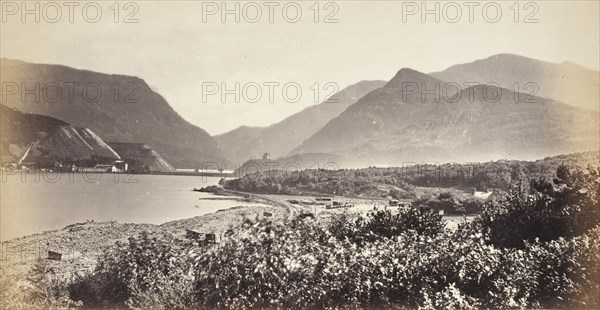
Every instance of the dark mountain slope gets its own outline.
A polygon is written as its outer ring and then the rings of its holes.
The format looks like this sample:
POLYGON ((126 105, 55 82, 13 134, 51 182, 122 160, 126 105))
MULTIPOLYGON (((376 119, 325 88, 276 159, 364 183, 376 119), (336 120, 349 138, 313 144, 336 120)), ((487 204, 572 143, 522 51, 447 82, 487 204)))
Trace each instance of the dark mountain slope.
POLYGON ((0 64, 3 83, 15 83, 20 88, 15 95, 8 95, 6 104, 22 111, 54 117, 68 122, 74 126, 90 128, 104 139, 110 141, 144 143, 161 153, 167 160, 180 167, 193 167, 200 166, 202 162, 221 162, 225 160, 215 141, 203 130, 186 121, 172 109, 162 96, 151 90, 145 81, 136 77, 98 73, 56 65, 32 64, 14 60, 2 59, 0 64), (30 89, 34 88, 38 82, 41 95, 38 100, 32 95, 22 96, 22 84, 30 89), (56 88, 47 85, 59 85, 61 95, 57 97, 56 88), (97 89, 100 89, 101 93, 96 102, 97 89))

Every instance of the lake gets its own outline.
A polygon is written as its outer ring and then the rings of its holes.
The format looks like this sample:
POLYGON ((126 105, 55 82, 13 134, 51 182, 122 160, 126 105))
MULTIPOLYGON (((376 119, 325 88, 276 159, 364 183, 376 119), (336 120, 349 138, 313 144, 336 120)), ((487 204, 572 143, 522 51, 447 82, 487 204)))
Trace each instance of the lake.
POLYGON ((144 223, 159 224, 174 220, 197 216, 240 205, 257 205, 259 204, 232 200, 200 200, 214 195, 207 193, 193 192, 192 189, 217 184, 219 177, 159 175, 137 175, 62 173, 28 173, 8 175, 3 171, 0 187, 0 240, 5 241, 13 238, 55 229, 60 229, 70 224, 87 220, 104 221, 115 220, 122 223, 144 223))

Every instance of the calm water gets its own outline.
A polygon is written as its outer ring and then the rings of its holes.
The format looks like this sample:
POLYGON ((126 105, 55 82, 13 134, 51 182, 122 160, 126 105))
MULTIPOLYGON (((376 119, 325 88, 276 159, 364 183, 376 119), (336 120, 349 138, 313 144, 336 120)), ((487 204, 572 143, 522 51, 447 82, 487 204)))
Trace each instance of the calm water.
POLYGON ((137 175, 126 178, 122 175, 110 174, 93 174, 83 175, 79 173, 58 175, 49 173, 45 179, 39 174, 29 173, 25 175, 2 175, 0 201, 1 211, 0 218, 1 232, 0 239, 4 241, 17 237, 54 229, 60 229, 67 225, 88 220, 103 221, 116 220, 122 223, 146 223, 159 224, 169 221, 197 216, 240 205, 253 205, 251 203, 228 200, 201 200, 202 197, 216 197, 206 193, 192 192, 191 189, 218 184, 218 177, 151 175, 137 175), (57 177, 56 181, 50 180, 57 177))

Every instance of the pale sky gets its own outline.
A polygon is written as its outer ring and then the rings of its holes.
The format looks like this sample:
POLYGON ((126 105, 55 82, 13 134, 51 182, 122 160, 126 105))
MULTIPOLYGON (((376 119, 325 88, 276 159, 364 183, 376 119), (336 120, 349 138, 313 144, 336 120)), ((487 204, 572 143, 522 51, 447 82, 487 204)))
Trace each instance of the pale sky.
MULTIPOLYGON (((518 23, 514 21, 516 9, 515 1, 498 2, 503 14, 497 23, 485 21, 482 7, 488 2, 475 2, 473 22, 469 22, 469 7, 457 0, 462 15, 457 23, 447 22, 456 15, 456 9, 440 1, 440 22, 436 23, 433 15, 427 15, 428 21, 422 23, 420 14, 403 17, 403 4, 399 1, 342 1, 326 7, 326 2, 319 2, 319 23, 314 22, 314 1, 298 2, 303 14, 297 23, 287 22, 281 8, 291 2, 281 2, 274 8, 273 23, 269 22, 269 7, 256 1, 263 13, 257 23, 250 23, 240 14, 240 22, 236 23, 232 14, 224 24, 219 14, 208 16, 204 23, 202 2, 186 1, 137 1, 136 23, 122 23, 123 18, 135 8, 120 6, 119 24, 114 22, 114 11, 109 8, 113 1, 99 2, 103 15, 96 24, 82 18, 82 3, 74 9, 73 23, 69 23, 68 8, 60 2, 62 14, 57 23, 49 23, 43 18, 54 19, 54 7, 48 7, 38 24, 29 15, 24 23, 18 15, 7 15, 11 1, 3 1, 2 12, 0 56, 29 62, 57 64, 107 73, 139 76, 165 97, 174 109, 187 120, 213 134, 223 133, 242 125, 265 126, 276 122, 316 102, 310 87, 316 82, 320 83, 319 102, 329 92, 322 87, 330 81, 342 88, 361 80, 390 79, 400 68, 407 67, 424 72, 440 71, 454 64, 469 62, 501 53, 511 53, 553 62, 572 61, 596 70, 600 67, 599 1, 540 1, 528 6, 527 1, 518 3, 519 10, 518 23), (209 96, 205 103, 202 98, 202 84, 209 82, 233 88, 237 81, 241 87, 253 82, 261 85, 262 97, 258 102, 248 102, 243 95, 239 103, 235 103, 233 94, 224 103, 218 95, 209 96), (298 102, 292 104, 282 96, 282 85, 292 82, 297 83, 303 92, 298 102), (268 90, 264 82, 277 82, 273 103, 268 102, 268 90), (325 16, 337 7, 336 23, 322 23, 325 16), (538 23, 522 23, 529 13, 538 23)), ((239 1, 241 10, 247 5, 247 20, 255 16, 254 6, 239 1)), ((495 18, 495 8, 490 4, 486 18, 495 18)), ((286 17, 294 18, 294 8, 290 3, 286 17)), ((422 3, 405 1, 404 8, 409 10, 411 3, 422 3)), ((94 11, 88 7, 89 19, 94 17, 94 11)), ((234 8, 234 2, 228 2, 229 8, 234 8)), ((429 8, 434 8, 434 2, 428 2, 429 8)), ((288 94, 294 97, 293 87, 288 94)))

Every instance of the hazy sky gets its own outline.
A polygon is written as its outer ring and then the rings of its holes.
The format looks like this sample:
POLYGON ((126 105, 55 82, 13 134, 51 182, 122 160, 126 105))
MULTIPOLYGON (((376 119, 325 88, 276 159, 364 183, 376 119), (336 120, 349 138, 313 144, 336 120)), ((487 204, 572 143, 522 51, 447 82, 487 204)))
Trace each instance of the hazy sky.
MULTIPOLYGON (((240 2, 240 22, 236 23, 231 13, 223 23, 219 13, 204 17, 202 2, 184 1, 152 1, 134 2, 139 10, 134 16, 138 23, 123 23, 124 16, 136 9, 123 3, 119 8, 118 24, 114 22, 115 10, 109 7, 114 1, 99 2, 103 14, 95 24, 82 18, 84 2, 73 8, 73 22, 69 23, 69 8, 58 1, 62 14, 56 23, 47 22, 56 16, 54 7, 46 7, 46 15, 40 15, 40 22, 36 23, 32 14, 22 23, 20 15, 5 15, 13 8, 4 1, 0 53, 2 57, 38 63, 61 64, 95 71, 139 76, 161 94, 184 118, 214 134, 222 133, 242 125, 261 126, 269 125, 315 103, 313 83, 319 82, 318 102, 332 89, 324 89, 324 83, 333 82, 341 88, 361 80, 380 79, 389 80, 401 67, 409 67, 422 72, 440 71, 454 64, 468 62, 500 53, 512 53, 553 62, 572 61, 593 69, 599 69, 600 8, 598 1, 540 1, 528 6, 526 2, 497 2, 503 13, 494 24, 495 4, 488 5, 485 17, 483 7, 487 2, 474 1, 473 12, 464 2, 455 2, 462 16, 457 23, 449 22, 456 17, 456 7, 440 1, 440 22, 436 24, 434 15, 427 15, 427 22, 421 22, 420 11, 403 19, 403 13, 422 2, 364 1, 345 1, 326 6, 326 2, 319 2, 319 23, 314 22, 316 9, 314 2, 281 2, 273 8, 273 22, 269 23, 269 7, 263 3, 240 2), (203 101, 203 83, 224 83, 232 90, 238 81, 242 96, 238 104, 230 94, 223 103, 219 92, 203 101), (288 100, 282 95, 285 83, 295 83, 303 90, 299 101, 294 103, 295 88, 288 88, 288 100), (295 3, 299 3, 303 14, 295 24, 284 19, 283 6, 287 5, 286 19, 294 20, 295 3), (280 83, 274 87, 273 102, 269 102, 269 89, 264 83, 280 83), (333 17, 338 23, 323 23, 323 18, 337 9, 333 17), (260 85, 262 95, 258 103, 254 101, 256 85, 260 85), (263 14, 256 23, 252 23, 257 5, 263 14), (523 23, 528 15, 538 23, 523 23), (518 22, 514 22, 518 5, 518 22), (243 97, 244 85, 248 95, 243 97)), ((94 8, 88 5, 86 18, 94 19, 94 8)), ((213 2, 204 2, 204 9, 210 9, 213 2)), ((233 9, 236 2, 227 2, 228 8, 233 9)), ((428 2, 428 8, 434 9, 434 2, 428 2)))

